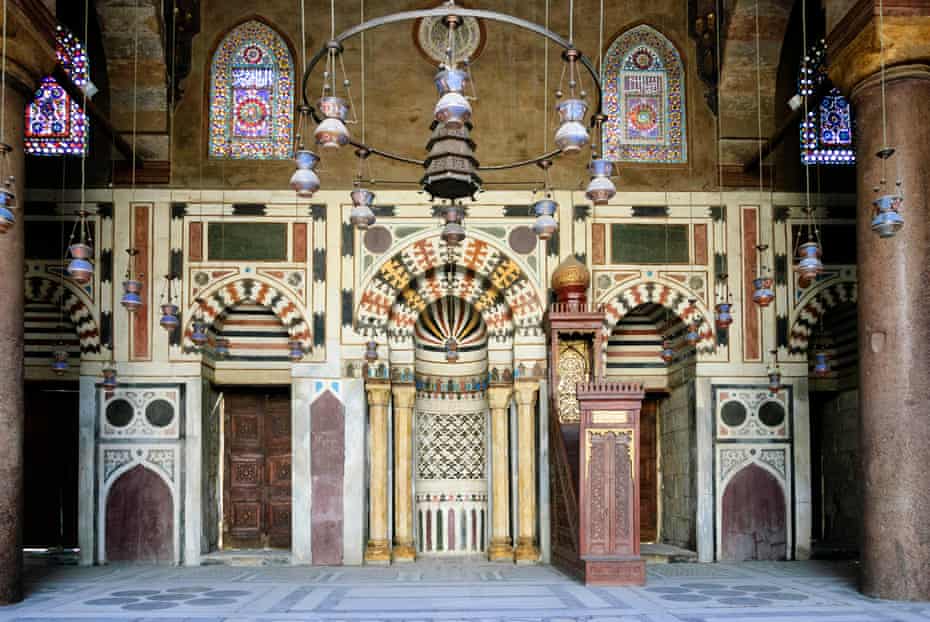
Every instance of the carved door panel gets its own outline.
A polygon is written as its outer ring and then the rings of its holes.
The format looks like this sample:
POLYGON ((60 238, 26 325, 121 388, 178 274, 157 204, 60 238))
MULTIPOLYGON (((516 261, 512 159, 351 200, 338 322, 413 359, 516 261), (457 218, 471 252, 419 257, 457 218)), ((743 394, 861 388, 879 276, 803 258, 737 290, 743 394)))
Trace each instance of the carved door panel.
POLYGON ((635 494, 635 476, 632 471, 631 454, 632 432, 616 431, 589 431, 585 475, 588 480, 588 493, 582 504, 582 519, 583 527, 581 555, 593 557, 608 555, 633 555, 638 553, 638 531, 635 527, 638 516, 638 506, 635 494))
POLYGON ((658 511, 657 460, 657 401, 649 399, 643 402, 642 406, 640 424, 640 442, 639 463, 640 485, 640 537, 643 542, 654 542, 657 537, 658 511))
POLYGON ((270 546, 276 548, 291 548, 291 408, 289 396, 285 394, 266 395, 265 404, 265 423, 266 488, 265 507, 268 541, 270 546))
POLYGON ((291 483, 291 452, 290 403, 288 394, 245 391, 227 391, 224 398, 225 412, 224 543, 227 548, 241 548, 290 547, 291 483))

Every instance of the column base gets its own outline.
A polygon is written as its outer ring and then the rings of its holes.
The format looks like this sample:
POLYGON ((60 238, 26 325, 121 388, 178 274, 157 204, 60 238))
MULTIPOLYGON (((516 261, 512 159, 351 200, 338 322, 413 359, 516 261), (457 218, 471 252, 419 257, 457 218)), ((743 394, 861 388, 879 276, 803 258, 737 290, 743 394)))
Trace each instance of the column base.
POLYGON ((506 537, 507 538, 492 538, 488 551, 488 557, 490 561, 501 561, 512 562, 514 558, 514 553, 510 538, 506 537))
POLYGON ((537 563, 540 557, 540 553, 535 543, 533 538, 520 537, 514 554, 517 564, 530 564, 537 563))
POLYGON ((365 551, 364 560, 366 564, 377 565, 389 565, 391 560, 391 547, 388 540, 369 540, 365 551))
POLYGON ((392 553, 392 560, 396 563, 405 563, 414 562, 416 559, 416 551, 411 543, 395 543, 392 553))

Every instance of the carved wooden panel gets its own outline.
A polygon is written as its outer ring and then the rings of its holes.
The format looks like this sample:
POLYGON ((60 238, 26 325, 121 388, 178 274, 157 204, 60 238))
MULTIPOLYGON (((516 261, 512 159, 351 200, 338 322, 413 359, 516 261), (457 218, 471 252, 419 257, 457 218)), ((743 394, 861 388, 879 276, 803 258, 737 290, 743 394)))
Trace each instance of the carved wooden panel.
POLYGON ((639 535, 634 526, 639 514, 633 468, 633 430, 599 430, 587 430, 586 445, 586 468, 584 476, 587 481, 587 494, 583 502, 584 522, 586 529, 583 539, 582 556, 626 555, 636 554, 639 535))
POLYGON ((722 501, 722 559, 729 561, 760 560, 782 560, 786 558, 787 548, 785 497, 777 479, 770 473, 756 464, 749 464, 731 479, 724 493, 722 501))
POLYGON ((343 492, 345 448, 344 443, 344 406, 330 391, 326 391, 315 400, 310 407, 311 427, 311 491, 312 495, 311 524, 311 548, 313 563, 319 565, 337 565, 342 563, 343 537, 343 492))
POLYGON ((224 542, 226 547, 245 548, 260 548, 264 547, 289 548, 291 535, 291 446, 290 399, 286 393, 273 393, 230 391, 225 395, 225 443, 226 447, 224 489, 224 542))
POLYGON ((106 561, 163 562, 173 561, 173 543, 174 512, 171 491, 162 478, 151 470, 139 465, 125 472, 110 488, 106 503, 106 561))

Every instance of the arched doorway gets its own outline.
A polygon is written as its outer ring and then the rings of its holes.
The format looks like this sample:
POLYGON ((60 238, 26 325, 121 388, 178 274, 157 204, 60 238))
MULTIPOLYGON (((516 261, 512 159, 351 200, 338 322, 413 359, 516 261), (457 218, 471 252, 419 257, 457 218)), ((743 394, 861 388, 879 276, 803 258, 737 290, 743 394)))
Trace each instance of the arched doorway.
POLYGON ((120 476, 110 488, 106 503, 106 559, 110 562, 126 561, 139 562, 169 562, 173 560, 174 506, 170 488, 161 477, 151 470, 138 464, 120 476))
POLYGON ((749 464, 740 470, 727 484, 722 500, 722 559, 728 561, 765 560, 785 560, 787 553, 787 543, 785 495, 777 479, 769 472, 756 464, 749 464))
POLYGON ((606 368, 607 376, 616 380, 640 382, 648 389, 640 415, 639 475, 640 479, 640 538, 643 543, 661 542, 692 550, 696 548, 695 528, 696 496, 693 491, 696 474, 691 456, 696 443, 694 432, 693 383, 697 349, 687 341, 688 326, 675 311, 657 302, 646 302, 632 308, 617 322, 608 338, 606 368), (671 361, 662 360, 664 346, 672 352, 671 361))
POLYGON ((415 444, 415 529, 418 554, 437 555, 482 554, 487 548, 486 520, 488 503, 487 455, 488 401, 486 390, 488 373, 487 328, 479 312, 469 303, 459 298, 444 297, 430 305, 420 314, 415 327, 415 353, 416 395, 414 428, 415 444))

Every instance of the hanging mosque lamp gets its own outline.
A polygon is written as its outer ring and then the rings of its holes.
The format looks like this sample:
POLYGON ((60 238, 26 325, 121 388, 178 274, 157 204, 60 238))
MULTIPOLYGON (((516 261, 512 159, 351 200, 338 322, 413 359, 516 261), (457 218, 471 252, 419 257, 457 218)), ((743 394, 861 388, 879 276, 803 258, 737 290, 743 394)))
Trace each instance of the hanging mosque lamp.
POLYGON ((165 276, 166 282, 165 289, 162 295, 162 304, 160 305, 161 315, 159 322, 160 326, 170 333, 178 327, 179 323, 179 307, 174 302, 172 287, 172 283, 178 276, 174 274, 169 274, 165 276))
POLYGON ((882 160, 882 176, 879 183, 873 190, 879 195, 873 202, 874 209, 871 224, 871 230, 881 238, 891 238, 904 227, 904 218, 900 213, 900 209, 903 202, 903 195, 901 191, 902 180, 898 179, 895 184, 895 188, 893 192, 886 191, 887 182, 885 172, 887 160, 895 153, 895 149, 886 147, 875 155, 882 160))
POLYGON ((69 369, 68 353, 64 348, 64 344, 60 340, 53 354, 53 359, 51 363, 51 369, 56 375, 61 376, 65 374, 69 369))
POLYGON ((290 361, 296 363, 302 360, 304 356, 304 352, 303 347, 300 341, 296 339, 289 339, 288 344, 288 357, 290 361))
POLYGON ((689 299, 690 320, 687 326, 686 341, 690 346, 696 346, 700 339, 699 326, 699 318, 697 314, 696 303, 696 299, 689 299))
MULTIPOLYGON (((767 269, 764 265, 762 269, 762 274, 753 280, 753 288, 752 299, 758 306, 763 308, 768 307, 775 298, 774 288, 774 279, 767 273, 767 269)), ((761 257, 768 248, 766 244, 761 244, 756 247, 761 257)))
POLYGON ((143 305, 142 296, 142 291, 143 285, 142 281, 135 277, 134 272, 135 257, 140 253, 137 249, 131 248, 126 250, 129 256, 129 260, 126 274, 126 278, 123 282, 123 294, 119 303, 131 313, 135 313, 143 305))
POLYGON ((16 219, 14 210, 16 206, 14 187, 15 178, 8 174, 11 166, 9 159, 12 147, 5 143, 0 143, 0 177, 3 177, 3 183, 0 187, 0 234, 6 233, 15 225, 16 219))
POLYGON ((71 258, 66 269, 69 276, 76 282, 83 285, 89 283, 93 276, 93 265, 91 261, 93 255, 92 240, 87 222, 88 213, 83 204, 79 212, 79 217, 71 234, 68 252, 71 258), (74 239, 77 231, 77 241, 74 239))
POLYGON ((674 361, 675 357, 675 352, 672 341, 668 339, 664 339, 662 343, 662 348, 660 353, 660 357, 666 365, 670 365, 674 361))
POLYGON ((302 137, 309 133, 312 120, 310 107, 304 104, 298 107, 298 120, 295 144, 295 159, 296 169, 290 180, 290 185, 300 198, 311 198, 320 187, 320 180, 315 170, 320 158, 313 152, 305 147, 302 137))
POLYGON ((797 251, 797 269, 800 285, 806 287, 813 283, 822 272, 824 268, 822 260, 822 249, 819 239, 819 233, 813 221, 813 208, 808 206, 804 209, 807 219, 806 226, 806 241, 800 244, 797 251))
POLYGON ((374 193, 362 187, 363 171, 363 165, 371 154, 367 149, 359 148, 355 153, 358 160, 358 170, 350 196, 353 206, 350 213, 350 221, 358 230, 368 230, 376 221, 376 216, 373 210, 373 205, 375 198, 374 193))
POLYGON ((768 389, 773 395, 778 393, 782 387, 782 373, 777 361, 777 350, 771 350, 772 361, 766 372, 768 379, 768 389))
POLYGON ((724 273, 719 275, 719 278, 723 284, 724 289, 724 293, 721 301, 717 302, 715 306, 715 324, 718 329, 725 330, 733 323, 731 295, 730 295, 727 284, 727 274, 724 273))
POLYGON ((207 325, 203 318, 203 314, 205 305, 205 302, 201 297, 194 300, 198 306, 195 316, 192 322, 192 330, 190 338, 197 348, 201 348, 208 343, 209 339, 207 325))
MULTIPOLYGON (((466 198, 473 198, 481 190, 482 182, 479 173, 484 170, 500 171, 541 163, 559 155, 577 153, 590 142, 590 134, 585 120, 590 108, 593 120, 602 119, 602 95, 598 72, 591 61, 562 36, 533 22, 495 11, 464 8, 451 0, 439 7, 383 15, 358 24, 327 41, 306 64, 302 82, 301 124, 318 123, 314 134, 317 144, 326 150, 350 144, 365 153, 425 169, 419 184, 432 198, 446 199, 455 204, 466 198), (556 149, 526 160, 482 166, 475 157, 476 142, 471 138, 472 105, 466 92, 474 83, 469 73, 469 59, 458 60, 455 51, 455 30, 467 17, 506 24, 542 37, 561 47, 568 77, 567 97, 556 105, 561 120, 555 138, 556 149), (347 116, 353 109, 350 85, 343 62, 344 44, 347 40, 379 27, 421 19, 438 19, 448 28, 449 38, 445 61, 440 64, 434 79, 439 95, 431 124, 426 157, 422 159, 379 149, 353 137, 346 126, 347 116), (315 69, 325 59, 322 97, 312 105, 309 88, 315 69), (584 72, 594 98, 593 106, 586 102, 587 93, 580 85, 584 72), (337 95, 337 68, 343 80, 345 98, 337 95)), ((291 179, 291 186, 302 196, 310 196, 319 189, 319 179, 314 171, 318 157, 298 144, 296 150, 297 169, 291 179)), ((554 218, 557 205, 549 197, 533 206, 537 219, 536 230, 542 240, 551 237, 559 227, 554 218)), ((614 190, 607 174, 613 167, 595 160, 592 164, 592 195, 599 201, 608 200, 614 190)), ((353 224, 362 229, 374 222, 366 209, 368 195, 358 195, 359 201, 353 200, 353 224)), ((306 135, 310 127, 298 127, 299 134, 306 135)), ((563 92, 561 86, 556 95, 561 100, 563 92)))

